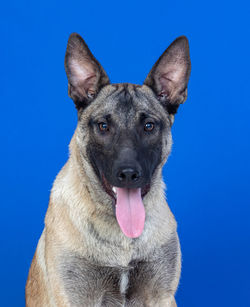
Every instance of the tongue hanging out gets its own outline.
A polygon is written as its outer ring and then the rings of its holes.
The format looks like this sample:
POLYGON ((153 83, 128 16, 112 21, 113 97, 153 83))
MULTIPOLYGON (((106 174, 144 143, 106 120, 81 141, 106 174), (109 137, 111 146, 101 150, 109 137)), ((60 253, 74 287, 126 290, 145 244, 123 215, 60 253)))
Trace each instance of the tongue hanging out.
POLYGON ((144 228, 145 216, 145 211, 141 195, 141 188, 134 189, 122 188, 116 188, 117 197, 116 204, 116 217, 119 225, 122 231, 127 237, 131 238, 135 238, 141 235, 144 228))

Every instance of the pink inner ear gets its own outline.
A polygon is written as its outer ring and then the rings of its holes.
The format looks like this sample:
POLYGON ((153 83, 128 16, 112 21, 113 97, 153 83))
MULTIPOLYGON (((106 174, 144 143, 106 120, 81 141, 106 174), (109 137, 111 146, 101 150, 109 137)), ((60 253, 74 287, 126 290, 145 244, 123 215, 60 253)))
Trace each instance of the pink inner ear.
POLYGON ((78 86, 79 84, 84 85, 86 82, 87 87, 85 85, 84 87, 85 89, 88 88, 89 83, 90 84, 94 85, 95 81, 96 74, 93 68, 88 62, 78 61, 74 59, 72 59, 69 64, 70 65, 71 73, 71 82, 73 86, 78 86))
POLYGON ((96 89, 97 76, 98 72, 95 72, 91 63, 86 62, 81 60, 81 61, 76 60, 72 59, 69 64, 70 65, 71 73, 71 83, 74 88, 74 90, 76 97, 88 97, 88 95, 93 96, 94 96, 96 89))
POLYGON ((161 92, 170 96, 174 94, 175 90, 178 90, 178 88, 182 87, 182 83, 185 82, 185 68, 182 63, 181 63, 175 62, 177 63, 165 63, 164 67, 161 67, 160 71, 158 73, 159 77, 160 88, 161 92))
POLYGON ((175 62, 177 63, 166 63, 162 69, 161 67, 160 73, 160 77, 170 81, 177 84, 181 82, 185 76, 185 66, 181 63, 175 62))

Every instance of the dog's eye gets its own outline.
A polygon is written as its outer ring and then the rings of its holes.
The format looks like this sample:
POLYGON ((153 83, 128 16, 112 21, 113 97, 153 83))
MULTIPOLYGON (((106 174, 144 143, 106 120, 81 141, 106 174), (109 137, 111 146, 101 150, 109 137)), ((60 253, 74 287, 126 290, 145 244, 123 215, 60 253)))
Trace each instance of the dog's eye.
POLYGON ((98 123, 99 130, 103 132, 109 131, 109 127, 107 123, 101 122, 102 123, 98 123))
POLYGON ((144 126, 144 130, 148 132, 152 131, 154 128, 154 123, 150 122, 147 122, 144 126))

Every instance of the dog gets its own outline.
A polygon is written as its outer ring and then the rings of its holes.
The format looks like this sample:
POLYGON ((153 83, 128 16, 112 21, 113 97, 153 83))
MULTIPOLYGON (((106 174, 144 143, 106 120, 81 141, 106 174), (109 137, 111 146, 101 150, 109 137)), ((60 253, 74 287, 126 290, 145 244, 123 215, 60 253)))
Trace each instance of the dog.
POLYGON ((155 64, 142 85, 136 85, 127 83, 111 84, 107 75, 102 67, 92 54, 80 35, 72 33, 69 38, 65 58, 65 68, 68 80, 68 92, 75 104, 78 114, 78 124, 70 144, 70 158, 57 176, 54 182, 45 219, 45 227, 41 236, 30 268, 26 286, 26 307, 55 306, 65 307, 72 306, 132 306, 176 306, 175 295, 181 273, 181 254, 175 219, 166 202, 162 174, 162 168, 170 154, 172 142, 171 130, 178 107, 187 99, 187 88, 191 67, 188 39, 184 36, 179 37, 168 47, 155 64))

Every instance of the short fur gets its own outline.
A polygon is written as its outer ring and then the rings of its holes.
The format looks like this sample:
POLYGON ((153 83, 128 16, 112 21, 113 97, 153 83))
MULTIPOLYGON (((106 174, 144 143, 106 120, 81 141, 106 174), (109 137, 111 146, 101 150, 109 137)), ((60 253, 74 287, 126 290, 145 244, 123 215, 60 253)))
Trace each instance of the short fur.
POLYGON ((172 307, 176 306, 174 296, 178 285, 181 268, 181 255, 175 220, 165 200, 162 168, 170 152, 172 143, 171 128, 174 116, 180 103, 186 99, 190 67, 188 44, 186 37, 180 37, 168 48, 155 65, 142 86, 130 84, 110 84, 106 73, 91 53, 86 44, 78 34, 72 34, 69 39, 65 60, 65 66, 69 84, 69 94, 74 101, 78 111, 78 124, 70 144, 70 158, 57 176, 52 189, 45 221, 45 227, 38 244, 30 269, 26 287, 26 307, 58 306, 62 307, 77 306, 167 306, 172 307), (122 233, 115 216, 114 199, 105 186, 117 180, 114 170, 119 163, 127 158, 128 152, 131 157, 136 154, 136 158, 131 158, 143 172, 138 184, 142 189, 146 186, 143 201, 146 212, 146 219, 143 234, 135 239, 128 238, 122 233), (147 118, 154 120, 155 126, 154 132, 146 133, 142 128, 147 118), (100 133, 98 126, 99 121, 107 121, 111 128, 108 134, 100 133))

